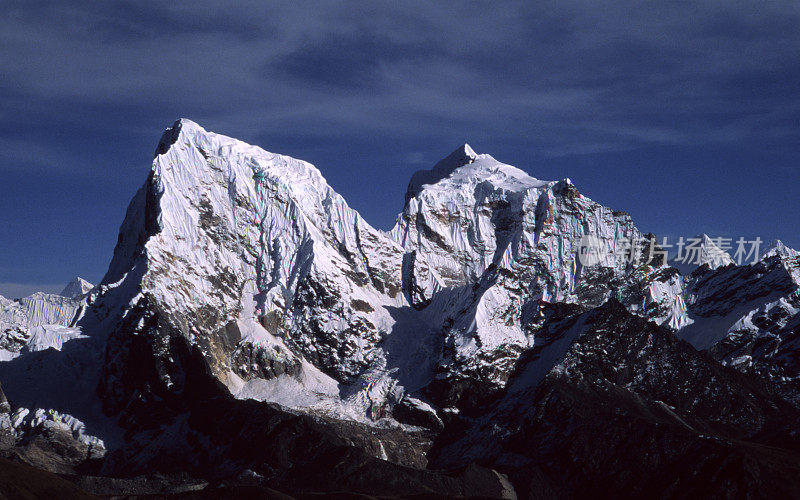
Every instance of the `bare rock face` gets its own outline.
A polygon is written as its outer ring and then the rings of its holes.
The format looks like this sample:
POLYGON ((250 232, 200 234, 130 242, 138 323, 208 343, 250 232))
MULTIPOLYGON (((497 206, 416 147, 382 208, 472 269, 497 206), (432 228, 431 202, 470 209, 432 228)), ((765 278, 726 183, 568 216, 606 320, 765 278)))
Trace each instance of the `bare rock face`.
POLYGON ((63 478, 55 474, 49 473, 21 463, 11 461, 0 457, 0 494, 7 498, 57 498, 65 500, 89 500, 97 498, 63 478))
POLYGON ((6 414, 10 413, 11 407, 5 394, 2 390, 2 386, 0 383, 0 414, 6 414))
POLYGON ((656 497, 663 498, 714 495, 721 491, 743 497, 763 495, 789 497, 800 491, 796 473, 800 470, 800 443, 796 428, 798 409, 776 395, 768 386, 721 365, 673 336, 670 331, 630 314, 620 303, 614 301, 582 314, 552 315, 541 333, 547 340, 538 352, 531 352, 500 399, 482 414, 462 418, 442 434, 431 455, 433 466, 455 466, 482 455, 484 462, 505 472, 525 491, 563 497, 582 497, 594 494, 598 487, 628 497, 656 497), (773 452, 784 458, 775 462, 773 452))
POLYGON ((14 435, 13 428, 10 417, 11 407, 5 395, 2 390, 2 386, 0 384, 0 453, 5 453, 13 448, 15 440, 14 435))
POLYGON ((106 450, 103 441, 96 437, 88 435, 82 422, 69 415, 65 415, 53 410, 40 409, 33 411, 26 408, 13 408, 0 387, 0 453, 7 457, 11 457, 43 470, 56 473, 73 473, 80 470, 86 470, 89 463, 98 461, 104 457, 106 450))
POLYGON ((792 254, 780 255, 769 255, 757 265, 751 266, 752 271, 760 278, 757 285, 738 282, 726 275, 720 275, 717 279, 725 279, 741 298, 737 309, 727 316, 733 319, 721 333, 725 336, 710 347, 710 352, 724 363, 745 373, 756 374, 774 384, 782 394, 796 405, 800 405, 800 319, 800 258, 792 254))
POLYGON ((90 470, 91 464, 100 460, 104 457, 106 451, 102 442, 96 438, 89 440, 80 435, 76 435, 75 430, 59 416, 55 417, 51 415, 35 415, 32 422, 25 422, 29 427, 17 428, 17 441, 12 454, 19 460, 40 469, 51 472, 68 474, 90 470))

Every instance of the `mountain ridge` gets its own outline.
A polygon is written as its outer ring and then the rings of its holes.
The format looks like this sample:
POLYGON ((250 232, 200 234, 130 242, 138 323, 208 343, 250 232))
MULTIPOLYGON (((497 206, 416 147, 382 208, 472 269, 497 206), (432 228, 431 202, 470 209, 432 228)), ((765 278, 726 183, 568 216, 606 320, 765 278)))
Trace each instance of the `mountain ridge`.
MULTIPOLYGON (((26 444, 53 427, 80 453, 91 443, 107 474, 133 468, 143 473, 164 467, 200 475, 256 465, 197 443, 230 433, 226 422, 247 418, 248 412, 284 421, 329 438, 334 449, 349 439, 352 460, 378 459, 396 466, 426 468, 430 446, 435 467, 468 467, 484 450, 496 460, 489 465, 517 481, 525 475, 490 443, 473 454, 445 457, 443 442, 491 414, 498 401, 510 401, 498 425, 517 429, 528 397, 569 359, 578 374, 612 362, 599 351, 587 358, 576 351, 597 322, 607 333, 621 363, 639 367, 636 354, 614 340, 618 334, 639 340, 637 329, 657 329, 658 344, 647 352, 652 359, 679 359, 705 373, 736 369, 744 378, 731 375, 731 393, 752 394, 756 405, 773 405, 772 392, 751 391, 747 377, 770 382, 786 405, 796 405, 800 364, 792 361, 800 318, 800 259, 778 242, 757 263, 740 266, 716 254, 711 239, 702 238, 704 252, 715 258, 684 275, 669 264, 654 235, 640 232, 629 216, 584 197, 570 180, 543 181, 463 145, 432 167, 411 176, 403 209, 391 231, 375 230, 335 192, 314 165, 208 131, 188 119, 179 119, 159 139, 150 173, 128 207, 108 271, 97 287, 78 280, 65 289, 71 297, 39 295, 17 301, 0 300, 0 375, 13 410, 6 425, 18 454, 33 456, 26 444), (231 417, 208 423, 198 413, 208 399, 231 410, 231 417), (183 440, 172 466, 161 459, 174 435, 183 440), (519 390, 522 375, 532 386, 519 390), (587 245, 597 252, 585 260, 587 245), (310 421, 285 416, 306 415, 310 421)), ((759 446, 767 441, 738 421, 730 424, 759 446)), ((657 406, 650 387, 638 393, 651 413, 657 406)), ((559 475, 540 456, 537 468, 552 480, 559 475)), ((82 460, 58 458, 61 470, 74 470, 82 460)), ((277 455, 266 454, 270 467, 283 467, 277 455)), ((614 404, 627 405, 630 397, 615 393, 614 404)), ((653 379, 667 384, 671 375, 660 373, 653 379)), ((473 446, 468 439, 447 446, 473 446)), ((447 481, 434 474, 423 481, 447 481)), ((247 424, 253 438, 261 431, 247 424)), ((447 491, 466 491, 452 483, 447 491)))

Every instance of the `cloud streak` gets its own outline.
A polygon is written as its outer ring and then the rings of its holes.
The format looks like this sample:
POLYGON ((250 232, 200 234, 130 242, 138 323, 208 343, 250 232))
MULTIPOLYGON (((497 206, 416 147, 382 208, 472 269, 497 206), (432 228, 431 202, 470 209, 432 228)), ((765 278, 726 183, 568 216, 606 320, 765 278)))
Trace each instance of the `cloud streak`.
MULTIPOLYGON (((758 136, 766 130, 746 119, 798 102, 793 83, 800 74, 797 7, 787 1, 755 4, 708 2, 664 5, 620 2, 602 6, 589 2, 563 2, 545 9, 520 3, 480 4, 464 9, 460 3, 419 3, 415 5, 374 2, 345 10, 325 1, 310 7, 253 3, 232 11, 198 3, 189 9, 156 3, 78 3, 71 7, 45 1, 38 8, 7 6, 2 27, 4 80, 32 99, 104 102, 112 104, 187 109, 210 120, 233 121, 231 128, 261 135, 291 127, 308 134, 353 134, 367 128, 402 133, 427 132, 451 120, 466 128, 493 128, 509 119, 539 121, 536 139, 554 149, 583 148, 612 137, 617 144, 678 143, 696 140, 698 128, 723 126, 734 130, 708 141, 739 140, 741 136, 758 136), (603 134, 590 135, 587 122, 602 124, 603 134), (565 142, 564 130, 580 132, 565 142)), ((519 127, 522 138, 531 131, 519 127)))

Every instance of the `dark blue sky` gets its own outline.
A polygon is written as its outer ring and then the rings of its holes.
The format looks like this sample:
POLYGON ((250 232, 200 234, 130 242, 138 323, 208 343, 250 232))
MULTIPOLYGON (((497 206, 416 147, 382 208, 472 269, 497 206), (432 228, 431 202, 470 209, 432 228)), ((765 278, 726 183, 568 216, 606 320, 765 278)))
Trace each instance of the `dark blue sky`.
POLYGON ((16 296, 34 289, 55 290, 76 275, 98 282, 106 269, 128 201, 144 181, 161 131, 179 117, 187 117, 212 130, 313 162, 340 193, 375 226, 388 229, 401 208, 408 179, 415 170, 428 167, 463 142, 542 179, 572 178, 579 190, 599 202, 630 213, 641 230, 669 236, 708 233, 713 236, 778 238, 800 248, 800 169, 800 4, 794 1, 636 2, 367 2, 339 7, 333 2, 237 2, 234 10, 225 2, 51 2, 6 0, 0 6, 0 147, 0 294, 16 296))

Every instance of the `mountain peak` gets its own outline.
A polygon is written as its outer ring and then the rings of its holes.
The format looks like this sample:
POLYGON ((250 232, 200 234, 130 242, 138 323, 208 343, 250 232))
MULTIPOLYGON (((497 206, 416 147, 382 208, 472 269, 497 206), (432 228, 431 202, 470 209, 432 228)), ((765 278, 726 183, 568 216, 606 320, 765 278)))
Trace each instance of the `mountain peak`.
POLYGON ((683 261, 674 260, 671 265, 680 271, 682 274, 687 275, 706 264, 712 270, 736 263, 728 252, 722 249, 717 243, 718 239, 713 238, 704 233, 694 238, 689 238, 682 251, 683 261))
POLYGON ((702 241, 700 246, 701 250, 700 255, 700 265, 708 264, 711 269, 715 269, 735 263, 729 253, 719 247, 714 238, 711 237, 704 233, 700 236, 702 241))
POLYGON ((421 190, 423 185, 428 184, 434 184, 440 180, 448 176, 455 170, 463 166, 474 162, 478 157, 474 150, 466 143, 464 143, 434 165, 432 169, 419 171, 413 174, 409 184, 406 196, 406 202, 418 194, 421 190))
POLYGON ((800 251, 795 250, 785 245, 785 243, 778 239, 776 239, 764 250, 761 256, 762 259, 768 258, 776 255, 786 257, 795 257, 800 256, 800 251))
POLYGON ((453 192, 473 189, 479 184, 491 185, 496 189, 511 192, 520 192, 530 188, 542 188, 550 183, 536 179, 520 169, 503 163, 486 154, 477 154, 468 144, 464 144, 435 164, 432 169, 420 171, 413 174, 406 193, 406 203, 424 191, 437 191, 446 197, 453 192))
POLYGON ((457 168, 475 161, 478 156, 472 148, 468 144, 464 143, 434 165, 432 170, 437 171, 447 171, 448 173, 457 168))
POLYGON ((94 286, 89 282, 80 277, 76 277, 66 285, 66 287, 61 291, 59 295, 70 298, 78 299, 90 291, 94 286))
POLYGON ((178 118, 170 127, 166 128, 159 142, 153 157, 165 154, 181 135, 181 133, 187 134, 208 133, 200 125, 193 121, 186 118, 178 118))
POLYGON ((465 164, 475 160, 478 156, 468 143, 464 143, 439 162, 437 164, 434 168, 439 168, 441 163, 441 168, 450 168, 449 163, 458 163, 465 164))

